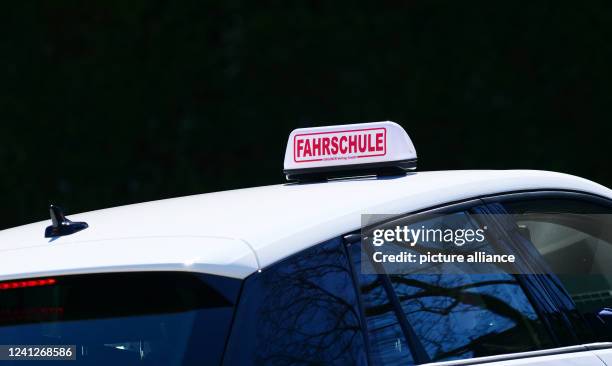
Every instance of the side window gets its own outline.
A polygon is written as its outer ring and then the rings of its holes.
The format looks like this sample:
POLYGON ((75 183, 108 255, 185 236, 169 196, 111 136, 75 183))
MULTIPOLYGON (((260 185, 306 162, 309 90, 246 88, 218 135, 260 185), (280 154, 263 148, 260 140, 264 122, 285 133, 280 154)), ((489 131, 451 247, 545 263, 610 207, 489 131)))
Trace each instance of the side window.
POLYGON ((551 340, 532 305, 515 278, 508 274, 474 275, 455 275, 433 274, 431 275, 399 275, 391 277, 396 292, 401 302, 401 307, 426 351, 432 361, 440 361, 478 357, 508 353, 521 352, 553 347, 551 340))
POLYGON ((612 332, 603 328, 603 323, 599 313, 606 308, 612 308, 612 206, 586 199, 582 200, 565 197, 544 196, 539 198, 507 200, 502 202, 507 211, 515 215, 515 219, 525 238, 531 241, 540 253, 552 272, 557 276, 574 301, 579 312, 606 341, 612 339, 612 332))
MULTIPOLYGON (((444 268, 453 264, 440 263, 431 273, 422 273, 379 275, 379 282, 387 280, 391 283, 393 301, 381 295, 374 301, 368 300, 370 293, 379 287, 371 275, 360 274, 362 300, 365 307, 370 345, 373 354, 382 355, 376 360, 378 365, 408 365, 417 363, 461 359, 550 348, 555 346, 547 329, 516 277, 499 270, 491 271, 491 274, 472 274, 460 272, 462 267, 444 268), (383 323, 389 330, 381 337, 377 335, 377 323, 383 323), (400 355, 407 342, 411 346, 408 356, 400 355), (407 322, 404 327, 397 327, 403 321, 407 322), (381 311, 386 311, 384 319, 381 311)), ((415 222, 411 220, 411 225, 428 229, 477 229, 468 212, 459 212, 434 219, 415 222)), ((351 255, 356 271, 360 271, 360 252, 353 248, 351 255)), ((486 240, 481 249, 494 251, 486 240)))
POLYGON ((239 301, 228 346, 225 353, 224 365, 279 365, 332 364, 363 365, 367 364, 364 337, 362 330, 356 292, 350 266, 342 240, 337 238, 299 253, 247 278, 239 301))

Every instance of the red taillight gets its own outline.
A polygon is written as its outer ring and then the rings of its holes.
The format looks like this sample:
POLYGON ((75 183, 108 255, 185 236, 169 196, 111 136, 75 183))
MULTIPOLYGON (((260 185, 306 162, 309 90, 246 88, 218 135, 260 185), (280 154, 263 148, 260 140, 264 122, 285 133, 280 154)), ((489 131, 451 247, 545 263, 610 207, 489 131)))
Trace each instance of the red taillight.
POLYGON ((22 288, 35 287, 41 286, 52 285, 56 283, 56 280, 52 278, 48 278, 44 279, 38 279, 26 280, 6 282, 0 282, 0 290, 6 290, 22 288))

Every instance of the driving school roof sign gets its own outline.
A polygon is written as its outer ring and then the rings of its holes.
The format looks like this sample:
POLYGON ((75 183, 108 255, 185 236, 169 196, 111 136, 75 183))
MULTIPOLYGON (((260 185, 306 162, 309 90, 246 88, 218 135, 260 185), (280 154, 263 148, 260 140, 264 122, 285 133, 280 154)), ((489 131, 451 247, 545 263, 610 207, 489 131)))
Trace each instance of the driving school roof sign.
POLYGON ((416 165, 416 152, 410 139, 401 126, 392 121, 358 124, 297 129, 290 134, 285 156, 284 170, 289 180, 321 179, 337 176, 377 174, 384 171, 414 169, 416 165))

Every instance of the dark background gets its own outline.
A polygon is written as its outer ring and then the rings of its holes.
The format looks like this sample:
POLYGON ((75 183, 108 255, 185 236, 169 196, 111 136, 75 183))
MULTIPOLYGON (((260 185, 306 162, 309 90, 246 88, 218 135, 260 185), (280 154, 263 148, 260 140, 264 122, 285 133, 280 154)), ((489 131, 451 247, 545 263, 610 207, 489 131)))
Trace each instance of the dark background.
POLYGON ((282 163, 288 132, 298 127, 386 120, 402 123, 417 147, 420 170, 529 168, 568 172, 611 186, 610 142, 612 134, 612 2, 426 1, 373 1, 366 3, 331 1, 122 1, 84 1, 16 2, 0 11, 0 140, 1 194, 0 229, 48 217, 47 206, 52 200, 73 213, 130 203, 212 191, 283 182, 282 163))

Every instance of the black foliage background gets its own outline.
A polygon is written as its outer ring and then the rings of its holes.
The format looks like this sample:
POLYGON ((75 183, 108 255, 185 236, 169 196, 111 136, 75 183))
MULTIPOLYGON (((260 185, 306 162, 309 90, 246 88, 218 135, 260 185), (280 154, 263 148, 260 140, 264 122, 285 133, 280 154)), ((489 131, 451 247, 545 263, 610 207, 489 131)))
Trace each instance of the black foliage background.
POLYGON ((0 154, 1 228, 47 218, 47 203, 57 202, 73 213, 123 204, 219 190, 283 182, 282 162, 287 135, 295 127, 386 120, 400 122, 410 134, 419 152, 420 170, 532 168, 568 172, 612 186, 609 143, 612 133, 612 3, 604 1, 577 2, 563 1, 377 1, 365 2, 319 1, 47 1, 6 3, 0 15, 0 154))

